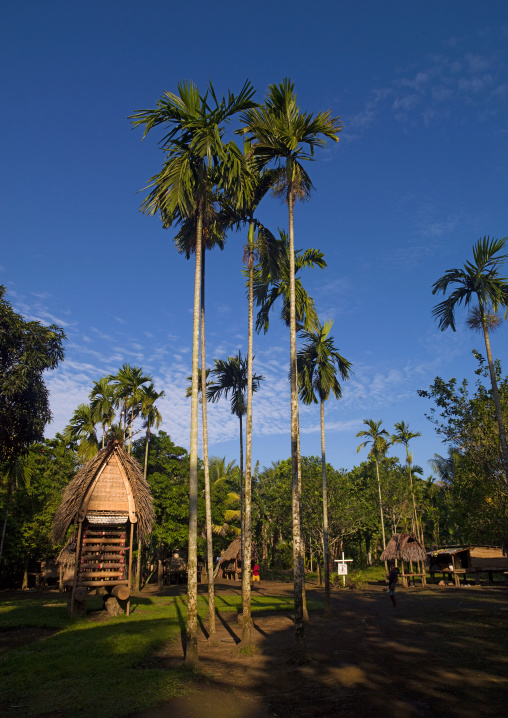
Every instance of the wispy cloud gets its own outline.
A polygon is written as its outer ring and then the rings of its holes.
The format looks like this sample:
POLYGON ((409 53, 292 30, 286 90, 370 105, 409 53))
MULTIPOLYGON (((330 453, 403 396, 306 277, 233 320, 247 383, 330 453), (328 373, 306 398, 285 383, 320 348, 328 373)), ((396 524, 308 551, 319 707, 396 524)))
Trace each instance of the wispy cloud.
MULTIPOLYGON (((504 118, 508 103, 508 84, 506 80, 506 70, 507 58, 501 55, 499 51, 471 51, 470 47, 476 41, 472 38, 452 38, 443 45, 444 52, 427 55, 419 65, 400 70, 391 82, 382 87, 373 89, 365 100, 362 108, 345 119, 344 140, 351 141, 359 138, 383 117, 391 117, 397 122, 429 125, 451 120, 458 123, 469 122, 472 114, 478 122, 496 116, 504 118)), ((504 35, 504 25, 498 32, 504 35)), ((493 42, 494 47, 499 47, 499 42, 493 42)))

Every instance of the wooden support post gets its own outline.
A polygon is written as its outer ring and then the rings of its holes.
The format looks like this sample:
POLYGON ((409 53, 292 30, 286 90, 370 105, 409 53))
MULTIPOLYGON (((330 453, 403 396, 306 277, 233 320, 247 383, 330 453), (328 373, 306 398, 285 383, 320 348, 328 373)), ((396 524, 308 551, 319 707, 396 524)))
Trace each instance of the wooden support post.
POLYGON ((79 571, 80 566, 81 550, 81 544, 82 522, 78 522, 78 532, 76 549, 76 553, 73 584, 71 596, 70 607, 70 611, 73 615, 74 607, 74 594, 76 587, 79 571))
POLYGON ((454 572, 454 580, 455 586, 459 586, 460 584, 460 579, 459 574, 458 574, 454 572))
POLYGON ((129 595, 126 608, 126 615, 129 616, 130 612, 130 591, 131 585, 132 563, 133 536, 134 530, 134 525, 131 521, 130 541, 129 554, 128 579, 129 595))

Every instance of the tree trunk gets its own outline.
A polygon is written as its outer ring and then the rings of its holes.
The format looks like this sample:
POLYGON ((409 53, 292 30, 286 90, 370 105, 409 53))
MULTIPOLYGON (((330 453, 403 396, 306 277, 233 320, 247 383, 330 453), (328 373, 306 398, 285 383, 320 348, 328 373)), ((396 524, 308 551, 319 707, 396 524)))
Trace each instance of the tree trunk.
POLYGON ((242 416, 240 412, 239 419, 240 443, 240 519, 241 541, 240 543, 241 549, 240 561, 243 569, 243 549, 244 543, 243 539, 244 527, 244 485, 243 462, 243 425, 242 416))
POLYGON ((189 523, 188 568, 187 617, 185 664, 195 666, 199 662, 197 643, 197 506, 198 484, 198 377, 199 353, 200 298, 202 227, 202 203, 198 211, 196 238, 193 325, 191 411, 190 454, 189 489, 189 523))
POLYGON ((207 542, 207 563, 208 601, 209 635, 208 641, 212 644, 217 642, 215 618, 214 577, 212 524, 211 515, 211 499, 208 452, 207 419, 206 374, 205 329, 205 245, 202 250, 201 285, 201 388, 202 410, 202 437, 205 492, 206 532, 207 542))
POLYGON ((294 199, 291 185, 288 192, 289 220, 289 253, 290 269, 289 273, 290 287, 290 359, 291 413, 291 455, 292 477, 292 508, 293 542, 294 584, 295 633, 294 660, 300 662, 305 651, 305 639, 303 605, 304 570, 301 535, 301 498, 299 484, 298 440, 299 424, 299 419, 297 375, 296 328, 295 281, 294 235, 293 212, 294 199))
POLYGON ((251 568, 252 548, 251 517, 251 473, 252 451, 252 390, 253 360, 253 263, 254 225, 252 221, 249 226, 248 243, 249 247, 248 260, 249 283, 248 294, 248 345, 247 368, 247 395, 246 418, 246 454, 245 477, 245 488, 244 492, 245 498, 244 524, 242 534, 243 551, 242 564, 242 598, 243 618, 241 646, 247 648, 251 646, 252 636, 251 593, 251 568))
POLYGON ((4 543, 6 533, 6 529, 9 512, 10 504, 12 497, 14 489, 14 484, 11 482, 8 489, 8 493, 6 499, 5 513, 0 544, 0 563, 2 559, 4 543))
MULTIPOLYGON (((301 550, 303 565, 303 574, 302 597, 302 604, 303 620, 305 624, 310 622, 307 608, 306 597, 305 574, 305 546, 303 526, 303 518, 300 506, 300 532, 301 550)), ((298 425, 297 442, 298 479, 298 490, 301 498, 302 493, 302 485, 301 460, 299 426, 298 425)))
POLYGON ((325 452, 325 425, 324 402, 322 399, 320 405, 321 432, 322 472, 323 516, 323 537, 324 559, 325 606, 325 616, 329 617, 332 615, 331 608, 330 583, 329 560, 328 529, 328 512, 327 489, 326 461, 325 452))
POLYGON ((508 450, 506 438, 506 434, 501 409, 496 377, 493 362, 488 333, 484 313, 483 307, 480 303, 483 330, 488 362, 492 388, 492 393, 495 406, 497 422, 499 431, 502 459, 505 475, 505 480, 508 484, 508 450))

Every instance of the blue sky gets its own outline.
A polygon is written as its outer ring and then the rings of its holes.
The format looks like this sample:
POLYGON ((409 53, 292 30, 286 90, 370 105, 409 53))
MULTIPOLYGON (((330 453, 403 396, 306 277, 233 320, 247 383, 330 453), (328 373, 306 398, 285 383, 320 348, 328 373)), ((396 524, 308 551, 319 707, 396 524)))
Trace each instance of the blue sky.
MULTIPOLYGON (((309 170, 316 189, 311 201, 295 209, 296 247, 322 249, 329 267, 302 275, 322 320, 334 319, 333 335, 342 354, 354 363, 354 378, 343 387, 343 400, 327 402, 327 458, 335 467, 351 468, 367 455, 355 453, 363 418, 381 419, 389 432, 400 419, 424 435, 413 443, 414 458, 429 474, 428 458, 446 452, 423 415, 430 405, 415 394, 437 376, 474 379, 473 347, 483 350, 482 339, 466 329, 460 312, 457 332, 441 333, 432 318, 431 284, 449 268, 463 264, 479 236, 508 236, 507 170, 508 160, 508 7, 506 2, 276 2, 259 2, 253 7, 234 2, 105 1, 74 2, 21 0, 3 6, 0 25, 1 155, 2 159, 0 279, 17 311, 46 323, 57 322, 67 331, 66 361, 48 377, 54 420, 47 434, 63 429, 78 403, 86 400, 93 381, 129 362, 152 373, 157 388, 165 391, 163 428, 182 446, 189 447, 190 406, 184 395, 190 367, 193 265, 174 251, 172 230, 162 230, 159 220, 138 212, 148 178, 160 170, 162 155, 153 136, 141 143, 141 130, 132 130, 127 117, 136 110, 153 107, 164 90, 174 91, 179 80, 193 80, 203 91, 211 78, 218 93, 238 91, 249 78, 261 102, 269 84, 292 77, 302 111, 330 110, 344 122, 339 143, 320 152, 309 170)), ((288 366, 289 336, 274 312, 269 333, 255 338, 256 370, 267 378, 255 398, 253 455, 263 466, 290 456, 288 366)), ((241 271, 244 236, 232 234, 223 253, 210 253, 207 264, 207 358, 225 357, 247 348, 247 308, 241 271)), ((238 425, 225 402, 209 408, 211 455, 238 458, 238 425)), ((301 408, 302 453, 318 455, 320 450, 318 407, 301 408)), ((268 197, 260 208, 263 221, 273 229, 287 227, 287 207, 268 197)), ((508 329, 503 326, 492 338, 493 354, 504 361, 508 344, 508 329)))

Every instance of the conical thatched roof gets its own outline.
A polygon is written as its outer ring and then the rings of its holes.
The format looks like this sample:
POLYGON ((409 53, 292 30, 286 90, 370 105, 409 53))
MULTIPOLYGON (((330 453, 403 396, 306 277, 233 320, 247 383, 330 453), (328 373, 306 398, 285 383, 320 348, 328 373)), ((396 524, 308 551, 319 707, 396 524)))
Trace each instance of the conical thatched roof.
MULTIPOLYGON (((228 561, 241 560, 241 537, 236 537, 231 543, 225 550, 222 554, 222 561, 228 561)), ((257 550, 253 541, 251 545, 252 559, 257 559, 257 550)))
POLYGON ((394 534, 391 538, 386 548, 381 555, 380 559, 383 561, 399 560, 406 561, 426 561, 426 553, 417 539, 415 534, 411 533, 409 534, 394 534))
POLYGON ((61 503, 55 515, 52 536, 55 543, 62 541, 70 524, 84 508, 92 506, 98 487, 107 488, 104 484, 109 474, 124 493, 123 500, 127 508, 125 512, 133 522, 137 522, 138 537, 142 540, 149 534, 155 517, 150 489, 136 460, 129 456, 116 439, 112 440, 97 455, 81 468, 65 489, 61 503))

